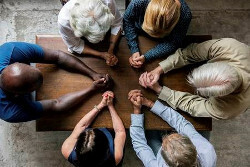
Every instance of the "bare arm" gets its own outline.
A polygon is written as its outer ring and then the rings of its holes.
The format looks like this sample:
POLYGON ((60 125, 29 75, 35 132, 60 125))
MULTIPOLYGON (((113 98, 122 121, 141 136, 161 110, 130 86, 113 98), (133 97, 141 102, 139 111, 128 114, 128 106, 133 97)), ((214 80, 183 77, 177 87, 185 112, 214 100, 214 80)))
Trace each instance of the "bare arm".
POLYGON ((87 97, 96 91, 96 90, 106 88, 107 84, 108 81, 107 81, 103 78, 96 81, 94 81, 92 86, 86 89, 80 91, 69 93, 56 99, 44 100, 40 101, 43 107, 43 110, 46 112, 60 112, 68 110, 81 102, 87 97))
POLYGON ((79 73, 87 75, 93 79, 95 79, 95 77, 97 74, 97 72, 96 72, 89 67, 83 62, 74 56, 66 53, 59 50, 54 50, 43 48, 44 52, 44 59, 42 63, 51 63, 56 64, 63 68, 68 70, 72 70, 79 73))
POLYGON ((113 105, 112 103, 112 105, 108 105, 109 110, 111 115, 113 126, 115 133, 114 145, 115 151, 115 157, 116 165, 119 164, 122 159, 123 155, 123 151, 126 139, 126 132, 122 121, 118 115, 113 105))
POLYGON ((85 47, 82 53, 82 54, 86 54, 91 55, 105 59, 104 58, 103 52, 100 52, 96 50, 89 47, 90 46, 85 45, 85 47))
POLYGON ((110 45, 108 50, 108 54, 109 53, 113 55, 114 50, 118 40, 121 34, 121 29, 120 29, 117 35, 115 35, 111 34, 110 39, 110 45))
POLYGON ((84 98, 88 97, 90 94, 94 92, 94 89, 92 87, 80 91, 69 93, 56 99, 44 100, 40 101, 43 107, 43 110, 46 112, 61 112, 66 111, 70 109, 78 104, 84 100, 84 98))
POLYGON ((63 144, 61 150, 63 155, 67 160, 74 147, 80 134, 91 124, 98 114, 105 106, 100 102, 97 106, 97 108, 94 108, 90 111, 78 122, 70 136, 65 140, 63 144))

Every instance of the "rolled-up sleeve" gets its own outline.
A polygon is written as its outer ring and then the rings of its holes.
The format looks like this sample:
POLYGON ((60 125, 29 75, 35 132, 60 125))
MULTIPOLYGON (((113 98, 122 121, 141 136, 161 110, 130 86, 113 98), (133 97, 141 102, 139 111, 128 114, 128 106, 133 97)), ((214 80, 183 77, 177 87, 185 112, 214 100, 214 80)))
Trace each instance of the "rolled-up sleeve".
POLYGON ((59 32, 62 38, 64 43, 65 43, 68 48, 68 51, 72 53, 75 52, 79 54, 83 54, 82 53, 84 49, 84 46, 85 42, 80 38, 75 36, 73 31, 69 25, 69 23, 65 25, 63 25, 59 23, 58 24, 59 28, 59 32))
POLYGON ((112 10, 111 11, 115 18, 111 26, 111 34, 116 35, 117 35, 121 28, 122 28, 123 22, 123 18, 120 13, 118 8, 117 7, 115 0, 111 0, 110 6, 108 7, 112 10))

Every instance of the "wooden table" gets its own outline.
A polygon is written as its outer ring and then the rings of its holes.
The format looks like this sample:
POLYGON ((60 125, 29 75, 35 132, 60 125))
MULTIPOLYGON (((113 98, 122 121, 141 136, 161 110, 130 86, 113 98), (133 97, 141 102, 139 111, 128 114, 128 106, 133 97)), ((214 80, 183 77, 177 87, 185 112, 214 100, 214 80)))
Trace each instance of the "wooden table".
MULTIPOLYGON (((130 54, 125 38, 122 38, 119 44, 116 55, 119 59, 119 64, 113 68, 106 65, 104 60, 91 57, 92 56, 78 57, 97 72, 106 73, 110 74, 115 83, 113 90, 116 96, 115 103, 115 107, 126 128, 129 128, 130 124, 130 115, 133 111, 131 103, 127 98, 128 92, 133 89, 141 89, 147 98, 154 100, 158 97, 150 90, 146 90, 139 86, 138 81, 139 75, 146 70, 149 71, 155 68, 158 64, 160 60, 155 61, 138 70, 131 67, 128 61, 130 54)), ((37 68, 39 68, 43 74, 44 78, 43 86, 37 91, 36 99, 39 100, 57 98, 67 93, 81 90, 88 87, 92 84, 92 80, 85 76, 63 70, 54 65, 42 64, 37 64, 37 68)), ((64 113, 48 113, 41 119, 37 120, 36 127, 37 131, 64 131, 72 130, 79 120, 97 104, 101 101, 101 93, 90 96, 82 102, 82 104, 64 113)), ((170 72, 161 79, 162 83, 170 88, 181 91, 187 91, 193 93, 193 89, 186 83, 186 76, 194 66, 189 66, 184 68, 176 70, 170 72)), ((37 35, 36 39, 36 43, 46 48, 57 49, 67 52, 67 49, 60 36, 50 35, 37 35)), ((146 108, 142 108, 145 113, 145 128, 150 129, 167 130, 171 129, 168 124, 150 112, 146 108)), ((185 113, 180 112, 183 116, 191 122, 197 130, 212 130, 212 120, 209 118, 194 118, 185 113)), ((97 117, 91 127, 103 127, 112 128, 112 124, 110 115, 107 109, 104 109, 97 117)), ((151 41, 144 37, 140 37, 139 40, 141 52, 144 53, 155 45, 156 41, 151 41)), ((203 36, 201 37, 189 37, 188 39, 192 41, 200 42, 211 38, 211 36, 203 36)), ((107 46, 101 44, 96 46, 100 50, 106 50, 107 46)))

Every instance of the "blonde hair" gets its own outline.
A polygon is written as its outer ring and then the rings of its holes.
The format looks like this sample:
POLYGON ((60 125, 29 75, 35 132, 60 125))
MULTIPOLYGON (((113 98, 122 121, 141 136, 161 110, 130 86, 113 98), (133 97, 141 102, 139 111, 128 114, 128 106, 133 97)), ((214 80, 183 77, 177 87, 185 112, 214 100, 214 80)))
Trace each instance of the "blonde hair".
POLYGON ((85 37, 89 42, 93 43, 97 43, 104 39, 105 35, 110 28, 111 25, 114 20, 114 17, 110 10, 108 6, 104 4, 101 0, 76 0, 74 6, 71 11, 70 24, 73 30, 76 37, 85 37))
POLYGON ((176 133, 168 136, 167 135, 163 137, 163 140, 161 154, 166 163, 171 167, 194 167, 198 165, 197 160, 197 152, 195 147, 189 138, 176 133))
POLYGON ((212 97, 224 96, 229 94, 233 92, 239 87, 241 83, 239 75, 237 71, 231 66, 224 62, 217 62, 213 63, 208 63, 201 66, 193 70, 188 76, 188 81, 192 86, 196 88, 198 93, 202 96, 207 97, 214 96, 212 97))
POLYGON ((179 2, 175 2, 178 0, 151 0, 148 5, 145 13, 143 25, 142 23, 142 29, 148 34, 153 37, 161 38, 169 34, 173 29, 178 22, 180 17, 180 7, 179 2))

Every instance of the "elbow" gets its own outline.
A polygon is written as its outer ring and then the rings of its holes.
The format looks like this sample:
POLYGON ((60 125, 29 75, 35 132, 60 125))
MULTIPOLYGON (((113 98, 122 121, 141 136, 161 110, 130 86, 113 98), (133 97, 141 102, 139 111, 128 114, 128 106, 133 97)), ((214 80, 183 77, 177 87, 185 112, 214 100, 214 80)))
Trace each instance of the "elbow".
POLYGON ((54 112, 60 112, 64 110, 62 109, 64 108, 60 107, 60 101, 58 99, 55 99, 51 100, 51 105, 50 110, 54 112))

